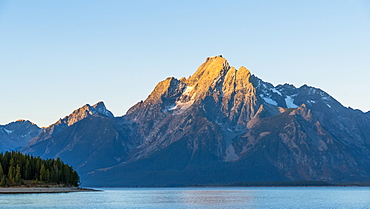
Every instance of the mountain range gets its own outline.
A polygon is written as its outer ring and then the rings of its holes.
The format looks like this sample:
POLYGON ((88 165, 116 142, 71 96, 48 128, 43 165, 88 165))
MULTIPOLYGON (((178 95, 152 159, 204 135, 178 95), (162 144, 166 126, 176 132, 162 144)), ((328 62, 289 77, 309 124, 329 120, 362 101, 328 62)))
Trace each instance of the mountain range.
POLYGON ((1 149, 5 150, 21 148, 21 152, 48 158, 60 157, 63 161, 73 166, 80 173, 83 186, 178 186, 201 185, 222 185, 243 182, 304 181, 324 181, 334 183, 345 183, 370 182, 370 113, 345 107, 323 90, 305 85, 298 88, 289 84, 275 86, 260 79, 244 67, 238 69, 231 67, 223 56, 208 57, 191 77, 178 79, 170 77, 158 83, 147 99, 139 102, 130 108, 124 116, 116 117, 100 102, 92 106, 86 105, 48 127, 42 129, 27 121, 20 121, 19 128, 12 128, 16 122, 0 127, 0 137, 1 149))

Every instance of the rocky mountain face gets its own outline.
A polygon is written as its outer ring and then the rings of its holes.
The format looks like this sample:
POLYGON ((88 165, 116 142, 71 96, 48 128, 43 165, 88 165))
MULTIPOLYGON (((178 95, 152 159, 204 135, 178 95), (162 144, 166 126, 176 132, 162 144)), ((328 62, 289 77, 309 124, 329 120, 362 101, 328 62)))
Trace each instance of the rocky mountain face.
POLYGON ((21 148, 27 144, 30 140, 31 139, 39 134, 42 130, 41 128, 29 121, 23 120, 19 120, 5 125, 0 125, 0 152, 15 150, 17 150, 21 148))
POLYGON ((253 75, 244 67, 237 69, 233 67, 221 56, 209 57, 190 78, 168 78, 157 85, 147 99, 136 104, 122 117, 114 117, 105 107, 103 103, 92 106, 86 105, 47 128, 21 150, 24 152, 50 158, 61 157, 63 161, 74 166, 81 173, 83 185, 94 186, 152 186, 226 184, 241 182, 291 181, 306 180, 336 182, 368 182, 370 177, 370 114, 343 106, 328 94, 320 89, 304 85, 298 88, 288 84, 274 86, 253 75))
POLYGON ((71 114, 53 124, 42 131, 39 135, 34 138, 20 151, 45 158, 54 158, 59 157, 82 173, 103 167, 115 165, 122 160, 126 160, 128 151, 134 146, 127 138, 134 137, 131 131, 131 124, 124 121, 120 118, 115 118, 111 112, 107 109, 102 101, 92 106, 86 105, 76 110, 71 114))
POLYGON ((71 114, 70 115, 58 120, 57 122, 44 129, 41 134, 34 138, 30 141, 29 145, 32 145, 40 142, 50 138, 62 132, 67 128, 84 119, 91 116, 96 115, 113 118, 114 117, 112 113, 106 109, 106 108, 103 102, 100 102, 92 106, 88 104, 87 104, 80 108, 76 110, 71 114))

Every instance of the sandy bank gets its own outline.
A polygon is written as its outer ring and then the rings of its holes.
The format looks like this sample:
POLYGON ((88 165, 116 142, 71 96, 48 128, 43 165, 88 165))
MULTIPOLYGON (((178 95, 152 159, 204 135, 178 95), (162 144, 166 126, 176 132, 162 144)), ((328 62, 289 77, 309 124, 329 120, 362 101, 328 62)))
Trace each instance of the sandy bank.
POLYGON ((83 192, 96 191, 100 191, 98 190, 88 189, 84 188, 74 187, 0 187, 0 194, 16 194, 35 193, 60 193, 79 192, 83 192))

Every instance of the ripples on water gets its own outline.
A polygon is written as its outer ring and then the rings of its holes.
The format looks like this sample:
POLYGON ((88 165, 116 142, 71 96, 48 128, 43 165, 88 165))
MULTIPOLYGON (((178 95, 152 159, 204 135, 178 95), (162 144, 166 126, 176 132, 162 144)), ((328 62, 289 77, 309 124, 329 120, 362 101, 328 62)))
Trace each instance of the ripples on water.
POLYGON ((126 188, 104 189, 100 192, 89 192, 54 194, 4 194, 0 195, 0 208, 95 208, 99 209, 106 208, 370 208, 370 188, 366 187, 293 187, 289 188, 281 187, 245 187, 229 188, 218 187, 214 188, 126 188))

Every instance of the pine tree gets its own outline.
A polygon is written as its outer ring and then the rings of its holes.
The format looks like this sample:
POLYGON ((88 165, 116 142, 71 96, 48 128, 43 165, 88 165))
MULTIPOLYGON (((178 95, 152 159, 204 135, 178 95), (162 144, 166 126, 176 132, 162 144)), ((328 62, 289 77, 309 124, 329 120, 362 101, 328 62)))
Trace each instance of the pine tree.
POLYGON ((44 164, 42 164, 40 171, 40 181, 45 181, 46 175, 46 169, 44 164))
POLYGON ((49 169, 46 169, 45 176, 45 181, 48 182, 50 181, 50 173, 49 169))
POLYGON ((17 164, 16 166, 15 179, 16 184, 17 183, 21 183, 22 179, 21 178, 21 169, 19 164, 17 164))
POLYGON ((14 184, 15 180, 15 169, 13 165, 12 164, 9 168, 8 172, 8 176, 9 182, 10 184, 14 184))
POLYGON ((30 179, 31 177, 31 166, 29 161, 27 158, 24 172, 24 179, 30 179))
POLYGON ((3 168, 0 162, 0 186, 6 186, 5 179, 6 177, 4 173, 3 168))
POLYGON ((0 180, 1 180, 0 185, 4 187, 5 186, 7 186, 6 176, 4 176, 6 175, 2 176, 0 180))
POLYGON ((3 167, 2 166, 0 162, 0 177, 3 177, 4 175, 3 167))

